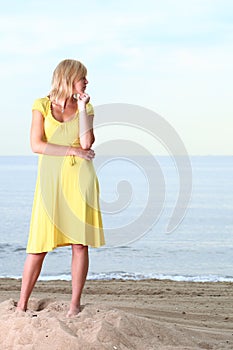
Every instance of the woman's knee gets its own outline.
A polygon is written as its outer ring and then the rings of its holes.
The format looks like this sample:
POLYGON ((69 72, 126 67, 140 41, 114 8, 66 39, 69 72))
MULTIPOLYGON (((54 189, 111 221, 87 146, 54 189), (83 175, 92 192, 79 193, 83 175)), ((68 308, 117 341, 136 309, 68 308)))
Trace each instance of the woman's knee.
POLYGON ((45 257, 47 253, 48 252, 45 252, 41 253, 35 253, 37 254, 29 253, 28 255, 31 260, 36 261, 43 261, 43 260, 45 257))
POLYGON ((86 252, 88 250, 88 246, 87 245, 77 244, 72 244, 72 251, 75 253, 79 253, 86 252))

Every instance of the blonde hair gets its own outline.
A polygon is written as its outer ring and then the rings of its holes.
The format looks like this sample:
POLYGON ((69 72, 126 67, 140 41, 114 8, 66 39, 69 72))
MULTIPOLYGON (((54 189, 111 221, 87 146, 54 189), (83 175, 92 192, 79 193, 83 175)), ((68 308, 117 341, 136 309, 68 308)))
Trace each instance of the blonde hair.
POLYGON ((70 59, 65 59, 58 64, 53 73, 51 90, 49 94, 51 101, 54 101, 60 99, 67 99, 73 95, 73 86, 75 79, 79 80, 87 76, 87 70, 85 66, 79 61, 70 59))

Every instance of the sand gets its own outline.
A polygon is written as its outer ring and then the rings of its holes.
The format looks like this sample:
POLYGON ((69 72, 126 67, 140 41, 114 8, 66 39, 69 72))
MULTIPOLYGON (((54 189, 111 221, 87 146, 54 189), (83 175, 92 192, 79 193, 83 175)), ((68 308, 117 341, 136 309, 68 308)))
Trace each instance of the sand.
POLYGON ((82 298, 82 312, 76 317, 68 320, 65 316, 68 308, 71 292, 71 283, 67 281, 38 281, 29 303, 29 310, 25 313, 19 313, 15 311, 15 306, 19 296, 20 281, 12 279, 0 279, 0 350, 16 349, 57 350, 79 349, 90 350, 100 350, 109 349, 113 350, 134 349, 146 350, 155 349, 177 350, 190 349, 233 349, 233 283, 197 283, 150 280, 140 281, 87 281, 82 298))

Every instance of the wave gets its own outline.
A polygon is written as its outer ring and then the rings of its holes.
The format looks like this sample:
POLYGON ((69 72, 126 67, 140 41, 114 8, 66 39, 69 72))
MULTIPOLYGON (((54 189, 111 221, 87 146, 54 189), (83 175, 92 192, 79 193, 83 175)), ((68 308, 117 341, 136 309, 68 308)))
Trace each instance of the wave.
POLYGON ((23 246, 18 244, 12 243, 11 244, 7 243, 0 243, 0 252, 6 253, 7 254, 13 252, 17 252, 26 251, 26 249, 25 245, 23 246))
POLYGON ((117 272, 111 272, 107 273, 97 273, 99 274, 91 273, 87 276, 89 280, 114 280, 112 279, 121 280, 136 280, 136 281, 149 279, 158 280, 170 280, 180 282, 233 282, 233 276, 229 276, 207 275, 198 275, 194 276, 188 275, 176 275, 156 274, 152 273, 146 274, 135 273, 117 272))
MULTIPOLYGON (((87 280, 129 280, 135 281, 146 280, 168 280, 180 282, 233 282, 233 276, 206 275, 199 275, 195 276, 187 275, 177 275, 155 274, 142 274, 138 273, 116 272, 110 272, 106 273, 88 273, 87 280)), ((57 275, 40 275, 39 280, 43 281, 58 280, 62 280, 71 281, 71 274, 59 274, 57 275)), ((13 275, 9 276, 3 275, 0 278, 10 278, 19 279, 23 276, 17 276, 13 275)))

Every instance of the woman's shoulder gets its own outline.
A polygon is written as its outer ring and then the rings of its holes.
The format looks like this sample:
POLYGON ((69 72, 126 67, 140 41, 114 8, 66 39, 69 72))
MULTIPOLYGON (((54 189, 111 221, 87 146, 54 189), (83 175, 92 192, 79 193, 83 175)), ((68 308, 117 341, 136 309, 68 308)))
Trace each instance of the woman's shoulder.
POLYGON ((44 97, 35 99, 32 106, 32 110, 37 110, 41 112, 43 116, 46 116, 50 107, 50 101, 48 96, 44 97))

